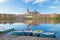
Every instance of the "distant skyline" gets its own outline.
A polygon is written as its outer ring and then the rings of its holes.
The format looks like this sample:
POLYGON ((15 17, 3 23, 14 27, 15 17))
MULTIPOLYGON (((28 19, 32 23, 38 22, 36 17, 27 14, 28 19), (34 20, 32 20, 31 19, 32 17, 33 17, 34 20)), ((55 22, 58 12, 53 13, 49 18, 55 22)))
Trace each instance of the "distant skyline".
POLYGON ((20 14, 24 14, 25 13, 27 8, 31 11, 37 10, 39 13, 44 14, 51 14, 56 13, 60 14, 60 0, 0 0, 0 13, 13 13, 18 14, 16 13, 20 14))

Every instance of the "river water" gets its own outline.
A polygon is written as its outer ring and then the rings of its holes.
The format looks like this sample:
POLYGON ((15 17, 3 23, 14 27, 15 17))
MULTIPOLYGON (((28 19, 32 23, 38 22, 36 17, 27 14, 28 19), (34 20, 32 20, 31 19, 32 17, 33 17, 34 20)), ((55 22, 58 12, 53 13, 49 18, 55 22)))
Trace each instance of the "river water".
MULTIPOLYGON (((39 30, 43 30, 44 32, 47 31, 54 31, 56 33, 56 37, 59 38, 60 38, 60 24, 55 24, 43 23, 44 24, 39 24, 35 26, 32 24, 29 26, 29 29, 34 30, 32 31, 39 30)), ((0 24, 0 26, 6 26, 5 27, 7 30, 7 27, 10 28, 12 28, 13 26, 14 30, 18 30, 22 31, 26 29, 27 29, 27 24, 23 23, 15 23, 11 24, 7 23, 8 24, 0 24)), ((5 29, 3 28, 1 29, 0 30, 1 30, 5 29)), ((1 28, 2 27, 0 27, 0 28, 1 28)))

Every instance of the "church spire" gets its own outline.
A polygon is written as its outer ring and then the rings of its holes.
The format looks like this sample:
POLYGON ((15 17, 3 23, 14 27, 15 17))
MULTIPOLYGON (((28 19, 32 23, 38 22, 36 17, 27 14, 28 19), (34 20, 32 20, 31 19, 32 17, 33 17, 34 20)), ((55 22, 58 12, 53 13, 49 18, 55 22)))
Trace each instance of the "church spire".
POLYGON ((34 12, 37 12, 35 8, 34 12))
POLYGON ((29 12, 29 9, 27 9, 27 12, 29 12))

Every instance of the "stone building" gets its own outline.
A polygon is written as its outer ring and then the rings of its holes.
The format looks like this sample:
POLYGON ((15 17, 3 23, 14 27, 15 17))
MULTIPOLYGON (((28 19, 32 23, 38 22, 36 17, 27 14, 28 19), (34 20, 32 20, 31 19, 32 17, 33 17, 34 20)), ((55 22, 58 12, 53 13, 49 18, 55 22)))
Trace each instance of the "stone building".
POLYGON ((35 9, 33 12, 28 11, 30 10, 28 8, 25 14, 26 23, 29 25, 30 24, 36 24, 37 23, 40 16, 39 11, 38 13, 35 9))
POLYGON ((30 23, 35 23, 35 24, 40 22, 40 20, 48 18, 57 18, 55 17, 59 14, 53 13, 55 14, 41 14, 35 10, 32 12, 28 10, 30 9, 27 9, 25 14, 4 14, 6 13, 0 14, 0 23, 12 23, 16 22, 23 23, 32 24, 30 23))

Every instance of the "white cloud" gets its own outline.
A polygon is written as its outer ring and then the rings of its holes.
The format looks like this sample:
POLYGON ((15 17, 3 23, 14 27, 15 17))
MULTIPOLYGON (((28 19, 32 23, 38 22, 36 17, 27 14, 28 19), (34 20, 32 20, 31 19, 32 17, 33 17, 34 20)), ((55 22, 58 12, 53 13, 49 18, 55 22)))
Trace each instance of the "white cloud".
POLYGON ((57 6, 50 6, 49 8, 53 9, 57 8, 57 6))
POLYGON ((36 4, 41 7, 45 7, 43 5, 44 2, 49 2, 51 0, 23 0, 24 3, 27 3, 32 2, 32 4, 36 4))
POLYGON ((32 2, 34 5, 35 3, 42 3, 42 2, 49 1, 49 0, 23 0, 24 3, 29 3, 29 2, 32 2), (33 2, 32 2, 33 1, 33 2))
POLYGON ((36 0, 32 3, 40 3, 45 2, 50 0, 36 0))
POLYGON ((7 1, 8 0, 0 0, 0 3, 3 3, 7 1))
POLYGON ((9 13, 6 12, 2 14, 25 14, 23 13, 19 13, 15 12, 9 13))
POLYGON ((32 0, 23 0, 24 3, 28 3, 34 1, 32 0))

